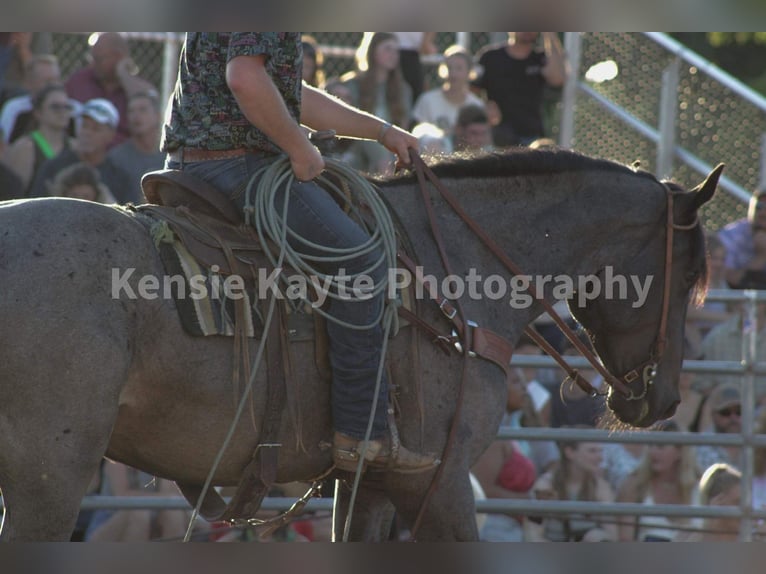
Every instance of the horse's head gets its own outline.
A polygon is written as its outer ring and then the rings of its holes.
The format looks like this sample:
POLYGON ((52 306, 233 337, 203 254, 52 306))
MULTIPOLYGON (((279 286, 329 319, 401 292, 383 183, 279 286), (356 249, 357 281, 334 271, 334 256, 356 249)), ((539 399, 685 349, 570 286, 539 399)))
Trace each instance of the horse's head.
POLYGON ((603 284, 612 280, 613 291, 602 290, 600 297, 578 307, 570 303, 574 316, 590 331, 595 349, 606 368, 617 380, 609 390, 608 405, 619 420, 633 426, 646 427, 659 420, 673 415, 680 400, 678 380, 683 358, 685 317, 691 294, 699 287, 703 293, 706 280, 706 265, 703 231, 697 217, 697 210, 712 198, 724 165, 719 165, 709 175, 704 182, 691 191, 686 192, 674 186, 665 184, 670 217, 667 209, 663 211, 661 226, 649 231, 645 229, 633 236, 637 247, 630 258, 599 274, 603 284), (614 282, 613 277, 625 277, 627 290, 632 292, 628 297, 620 296, 620 284, 614 282))

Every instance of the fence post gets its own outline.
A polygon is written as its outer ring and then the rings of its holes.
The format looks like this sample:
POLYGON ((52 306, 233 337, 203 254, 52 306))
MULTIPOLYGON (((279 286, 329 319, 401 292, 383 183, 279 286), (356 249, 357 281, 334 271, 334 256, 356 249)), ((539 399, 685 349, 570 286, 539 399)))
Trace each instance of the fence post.
POLYGON ((563 104, 562 109, 559 141, 559 145, 565 148, 571 148, 574 144, 574 134, 575 112, 577 97, 577 87, 580 80, 579 78, 581 54, 581 37, 579 32, 565 32, 564 45, 566 57, 569 63, 570 71, 565 84, 562 100, 563 104))
POLYGON ((760 162, 760 171, 759 178, 758 191, 762 191, 766 190, 766 132, 761 137, 760 162))
POLYGON ((173 91, 178 67, 179 49, 183 36, 179 37, 176 33, 167 33, 164 42, 164 47, 162 71, 162 84, 160 88, 161 100, 162 105, 168 105, 170 96, 173 91))
POLYGON ((659 125, 659 138, 656 161, 657 166, 656 172, 659 177, 668 177, 672 175, 673 169, 673 161, 675 146, 675 133, 677 110, 677 95, 679 82, 680 64, 680 59, 676 56, 663 72, 660 104, 659 125))
POLYGON ((752 541, 752 480, 754 472, 754 457, 753 442, 755 399, 754 387, 755 383, 755 368, 757 359, 757 335, 759 328, 757 306, 763 303, 757 301, 757 290, 745 290, 746 301, 742 326, 742 357, 745 370, 741 384, 741 431, 743 442, 741 453, 742 467, 742 478, 740 507, 742 512, 740 523, 740 541, 747 542, 752 541))
POLYGON ((461 46, 471 53, 471 32, 456 32, 456 39, 455 43, 461 46))

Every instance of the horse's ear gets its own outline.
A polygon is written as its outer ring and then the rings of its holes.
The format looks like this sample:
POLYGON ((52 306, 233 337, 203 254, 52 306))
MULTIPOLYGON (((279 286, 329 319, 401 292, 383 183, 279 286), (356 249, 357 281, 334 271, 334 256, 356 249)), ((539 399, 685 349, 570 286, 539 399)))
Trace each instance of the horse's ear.
POLYGON ((693 206, 694 210, 698 209, 712 198, 717 186, 721 174, 726 164, 720 163, 715 167, 707 177, 704 182, 699 185, 692 190, 694 194, 693 206))

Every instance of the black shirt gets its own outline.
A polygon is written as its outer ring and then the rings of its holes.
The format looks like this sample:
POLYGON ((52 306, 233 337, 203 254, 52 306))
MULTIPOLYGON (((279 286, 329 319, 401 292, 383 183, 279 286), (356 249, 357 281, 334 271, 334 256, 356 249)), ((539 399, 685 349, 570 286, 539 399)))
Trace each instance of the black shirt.
POLYGON ((517 137, 528 139, 538 138, 544 136, 542 106, 546 82, 541 72, 546 62, 546 55, 540 51, 534 51, 525 59, 521 60, 510 57, 504 45, 479 52, 480 77, 473 83, 486 91, 487 98, 497 103, 502 115, 502 124, 511 128, 517 137))

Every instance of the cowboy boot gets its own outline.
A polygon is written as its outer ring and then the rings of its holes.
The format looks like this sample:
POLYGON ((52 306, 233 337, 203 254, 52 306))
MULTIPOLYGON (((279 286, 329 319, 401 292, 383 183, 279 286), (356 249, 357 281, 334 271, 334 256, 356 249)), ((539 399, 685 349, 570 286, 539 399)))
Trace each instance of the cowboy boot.
POLYGON ((407 474, 423 472, 434 469, 441 462, 436 457, 412 452, 401 445, 395 435, 384 438, 369 441, 365 447, 364 439, 356 439, 339 432, 335 432, 333 442, 333 457, 335 465, 338 469, 353 472, 357 471, 360 456, 364 456, 363 471, 368 467, 377 470, 407 474))

